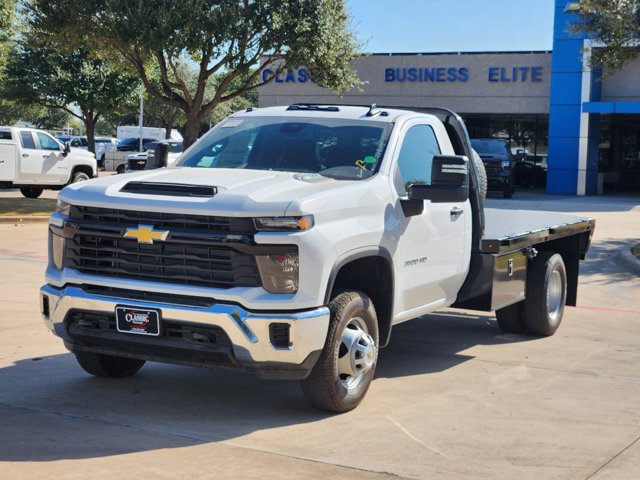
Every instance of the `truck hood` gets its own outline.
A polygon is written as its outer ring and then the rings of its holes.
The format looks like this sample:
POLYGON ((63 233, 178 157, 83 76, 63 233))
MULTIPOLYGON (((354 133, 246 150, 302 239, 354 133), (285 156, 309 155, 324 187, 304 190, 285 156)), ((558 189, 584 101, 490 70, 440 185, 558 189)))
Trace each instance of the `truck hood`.
POLYGON ((297 200, 335 190, 341 190, 361 181, 337 180, 314 174, 236 169, 217 169, 178 167, 136 172, 110 176, 70 185, 63 190, 59 196, 64 201, 77 205, 188 214, 236 216, 273 216, 284 215, 288 206, 297 200), (121 191, 129 182, 142 182, 216 187, 217 194, 207 197, 175 196, 121 191))

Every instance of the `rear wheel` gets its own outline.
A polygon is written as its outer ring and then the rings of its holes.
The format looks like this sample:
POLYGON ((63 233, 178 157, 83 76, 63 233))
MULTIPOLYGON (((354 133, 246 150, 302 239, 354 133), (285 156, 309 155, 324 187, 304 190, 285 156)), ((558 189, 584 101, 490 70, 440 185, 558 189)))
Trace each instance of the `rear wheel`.
POLYGON ((24 197, 33 199, 37 198, 43 193, 43 189, 42 188, 34 187, 21 187, 20 190, 24 197))
POLYGON ((125 165, 121 165, 117 167, 116 172, 117 174, 121 174, 125 172, 125 165))
POLYGON ((308 377, 301 382, 305 397, 315 408, 340 413, 352 410, 362 401, 373 379, 378 355, 378 329, 376 313, 371 301, 363 292, 347 291, 336 296, 329 305, 331 316, 329 331, 321 356, 308 377))
POLYGON ((103 378, 123 378, 133 375, 144 365, 145 361, 143 360, 121 357, 93 353, 89 352, 79 351, 74 353, 79 364, 85 371, 95 376, 103 378))
POLYGON ((526 296, 523 306, 523 318, 527 329, 531 334, 546 336, 553 335, 559 326, 563 315, 567 291, 566 269, 561 255, 550 252, 540 252, 531 262, 527 279, 526 296))

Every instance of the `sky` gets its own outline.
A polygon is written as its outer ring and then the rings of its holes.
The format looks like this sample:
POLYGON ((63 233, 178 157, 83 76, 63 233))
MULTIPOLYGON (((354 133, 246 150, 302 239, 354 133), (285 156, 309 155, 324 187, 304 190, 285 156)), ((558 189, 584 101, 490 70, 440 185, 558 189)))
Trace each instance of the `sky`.
POLYGON ((352 27, 359 41, 363 43, 362 51, 369 53, 417 53, 440 52, 503 51, 534 51, 552 50, 554 0, 347 0, 347 6, 352 16, 352 27))

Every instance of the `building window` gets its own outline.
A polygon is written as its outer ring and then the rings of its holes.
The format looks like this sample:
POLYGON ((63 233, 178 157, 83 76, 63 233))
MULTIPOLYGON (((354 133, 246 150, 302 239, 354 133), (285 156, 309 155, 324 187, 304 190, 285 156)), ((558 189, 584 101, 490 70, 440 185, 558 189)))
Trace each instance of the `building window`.
POLYGON ((548 133, 548 115, 526 115, 470 114, 465 116, 465 120, 470 137, 474 139, 489 138, 497 138, 506 140, 515 159, 515 183, 521 186, 544 188, 546 184, 548 133))

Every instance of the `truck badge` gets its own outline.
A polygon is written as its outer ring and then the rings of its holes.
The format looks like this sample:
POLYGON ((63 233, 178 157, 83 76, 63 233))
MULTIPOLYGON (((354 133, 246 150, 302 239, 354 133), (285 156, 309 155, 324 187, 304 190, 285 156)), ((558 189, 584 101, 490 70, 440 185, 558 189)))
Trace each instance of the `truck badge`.
POLYGON ((153 244, 154 240, 165 241, 170 233, 168 230, 155 230, 152 225, 144 225, 140 224, 137 228, 127 228, 124 234, 124 238, 133 238, 137 239, 138 243, 145 244, 153 244))

